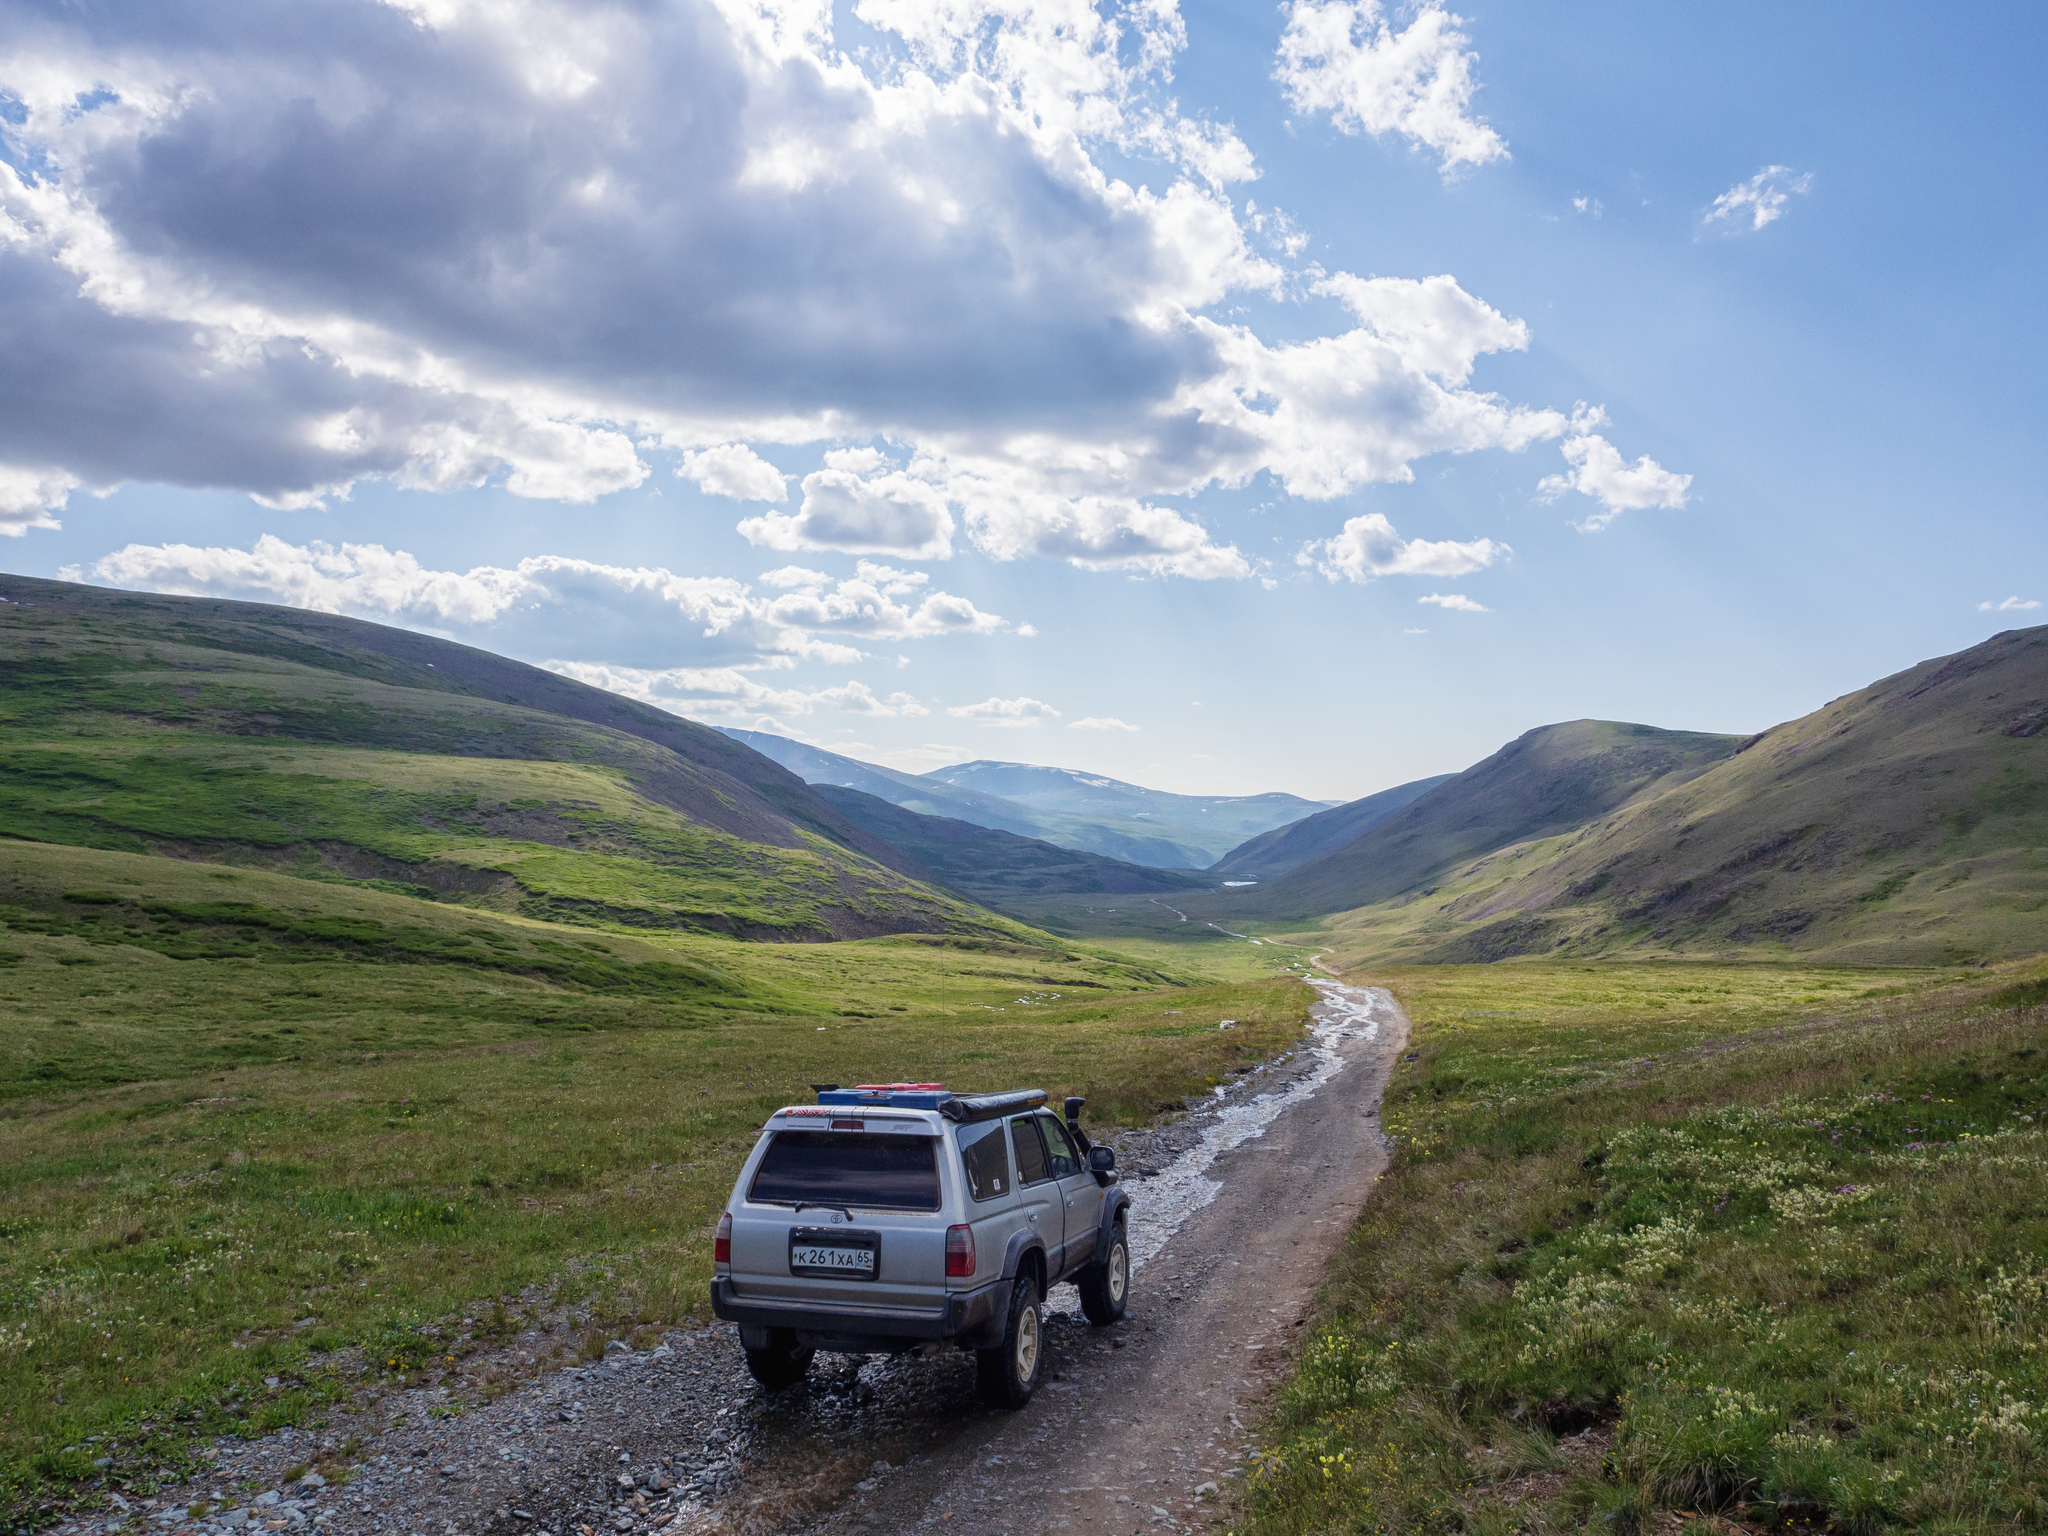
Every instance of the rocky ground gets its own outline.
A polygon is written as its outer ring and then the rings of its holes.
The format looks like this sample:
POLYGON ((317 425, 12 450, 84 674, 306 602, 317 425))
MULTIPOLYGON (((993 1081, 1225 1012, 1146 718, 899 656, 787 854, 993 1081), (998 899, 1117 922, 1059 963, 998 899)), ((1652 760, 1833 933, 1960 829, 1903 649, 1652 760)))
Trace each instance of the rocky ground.
POLYGON ((883 1360, 820 1355, 809 1380, 783 1394, 763 1394, 748 1375, 732 1329, 717 1326, 606 1344, 601 1358, 549 1368, 589 1338, 586 1318, 535 1304, 533 1327, 479 1348, 475 1318, 447 1321, 464 1380, 385 1393, 372 1382, 318 1428, 213 1446, 210 1475, 151 1498, 113 1492, 111 1507, 60 1526, 58 1536, 237 1536, 307 1527, 328 1536, 742 1536, 779 1531, 989 1531, 1184 1529, 1216 1523, 1244 1466, 1263 1392, 1288 1368, 1313 1289, 1384 1159, 1377 1118, 1379 1092, 1407 1028, 1388 994, 1325 984, 1314 1043, 1245 1078, 1198 1112, 1116 1143, 1134 1195, 1134 1305, 1112 1329, 1089 1329, 1068 1286, 1050 1297, 1045 1385, 1022 1413, 993 1413, 978 1402, 971 1357, 949 1350, 883 1360), (479 1407, 464 1384, 495 1377, 501 1395, 479 1407))

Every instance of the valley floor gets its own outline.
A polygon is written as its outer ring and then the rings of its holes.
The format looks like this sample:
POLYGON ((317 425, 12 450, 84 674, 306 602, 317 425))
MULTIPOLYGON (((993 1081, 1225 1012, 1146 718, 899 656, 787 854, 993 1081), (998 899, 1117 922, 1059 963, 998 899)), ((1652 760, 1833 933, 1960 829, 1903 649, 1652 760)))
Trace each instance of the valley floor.
MULTIPOLYGON (((703 1310, 711 1225, 763 1117, 819 1081, 944 1080, 967 1089, 1029 1084, 1088 1097, 1091 1124, 1140 1126, 1181 1108, 1298 1041, 1313 994, 1263 947, 1185 944, 1136 959, 1096 945, 921 934, 837 944, 783 945, 569 927, 351 886, 103 851, 10 844, 0 865, 0 1492, 0 1529, 30 1528, 77 1504, 143 1498, 207 1468, 205 1444, 318 1422, 361 1388, 360 1369, 400 1392, 440 1383, 472 1350, 569 1311, 597 1341, 688 1324, 703 1310)), ((508 1391, 518 1373, 501 1369, 462 1388, 466 1404, 508 1391)), ((575 1359, 581 1332, 526 1363, 534 1371, 575 1359)))

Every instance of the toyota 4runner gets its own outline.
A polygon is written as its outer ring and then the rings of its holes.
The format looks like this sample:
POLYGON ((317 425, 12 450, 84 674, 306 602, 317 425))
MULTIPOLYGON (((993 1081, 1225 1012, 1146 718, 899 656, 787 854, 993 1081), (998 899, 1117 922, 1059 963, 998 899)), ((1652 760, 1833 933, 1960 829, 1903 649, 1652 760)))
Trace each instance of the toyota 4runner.
POLYGON ((750 1371, 763 1386, 778 1390, 804 1377, 814 1352, 891 1353, 944 1344, 976 1352, 982 1394, 994 1406, 1017 1408, 1027 1403, 1041 1371, 1042 1305, 1049 1286, 1072 1279, 1089 1322, 1105 1326, 1124 1315, 1129 1290, 1128 1194, 1118 1186, 1113 1150, 1091 1145, 1078 1123, 1082 1099, 1068 1098, 1065 1122, 1047 1110, 1041 1090, 962 1096, 934 1084, 818 1085, 816 1103, 785 1107, 772 1115, 743 1167, 716 1231, 711 1303, 716 1317, 738 1325, 750 1371))

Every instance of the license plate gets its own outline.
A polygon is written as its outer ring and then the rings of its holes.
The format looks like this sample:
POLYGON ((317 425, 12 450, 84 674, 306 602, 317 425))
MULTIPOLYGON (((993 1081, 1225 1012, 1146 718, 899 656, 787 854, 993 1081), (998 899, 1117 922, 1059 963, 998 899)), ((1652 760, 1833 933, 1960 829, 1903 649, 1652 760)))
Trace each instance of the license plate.
POLYGON ((879 1254, 879 1234, 827 1229, 808 1228, 791 1231, 788 1265, 792 1274, 807 1274, 857 1280, 873 1280, 877 1274, 879 1254))
POLYGON ((872 1273, 876 1255, 869 1249, 807 1246, 793 1249, 791 1257, 793 1266, 820 1269, 857 1271, 863 1274, 872 1273))

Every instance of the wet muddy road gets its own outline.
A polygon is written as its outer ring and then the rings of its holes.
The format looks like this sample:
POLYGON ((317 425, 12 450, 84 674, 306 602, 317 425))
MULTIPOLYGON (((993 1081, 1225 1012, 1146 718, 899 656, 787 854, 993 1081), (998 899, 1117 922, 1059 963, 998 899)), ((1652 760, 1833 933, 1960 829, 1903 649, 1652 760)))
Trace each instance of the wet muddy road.
POLYGON ((1108 1533, 1217 1527, 1266 1395, 1285 1374, 1299 1346, 1305 1314, 1331 1255, 1353 1223, 1386 1159, 1379 1129, 1380 1092, 1407 1039, 1407 1022, 1389 993, 1318 981, 1317 1044, 1266 1076, 1246 1100, 1225 1108, 1203 1131, 1203 1142, 1154 1178, 1132 1180, 1135 1271, 1130 1314, 1112 1329, 1090 1329, 1076 1317, 1052 1331, 1046 1383, 1022 1413, 993 1414, 974 1405, 971 1361, 943 1361, 961 1419, 911 1462, 887 1474, 810 1528, 837 1532, 1108 1533))
MULTIPOLYGON (((1118 1154, 1134 1202, 1132 1307, 1121 1324, 1093 1330, 1081 1319, 1072 1286, 1050 1296, 1043 1384, 1026 1410, 1004 1414, 979 1404, 972 1358, 955 1352, 866 1362, 821 1353, 807 1381, 779 1395, 762 1394, 747 1375, 730 1327, 672 1334, 653 1350, 614 1345, 602 1362, 553 1372, 488 1404, 451 1417, 446 1388, 366 1397, 318 1430, 289 1430, 255 1443, 221 1441, 212 1474, 159 1496, 65 1522, 63 1536, 239 1536, 304 1527, 311 1536, 761 1536, 773 1532, 1122 1533, 1219 1527, 1265 1397, 1292 1363, 1316 1286, 1386 1161, 1379 1128, 1380 1093, 1407 1039, 1407 1022, 1388 993, 1320 979, 1311 1039, 1173 1126, 1123 1137, 1118 1154), (325 1486, 284 1479, 313 1463, 339 1474, 325 1486)), ((522 1335, 507 1359, 534 1360, 549 1341, 522 1335)))

